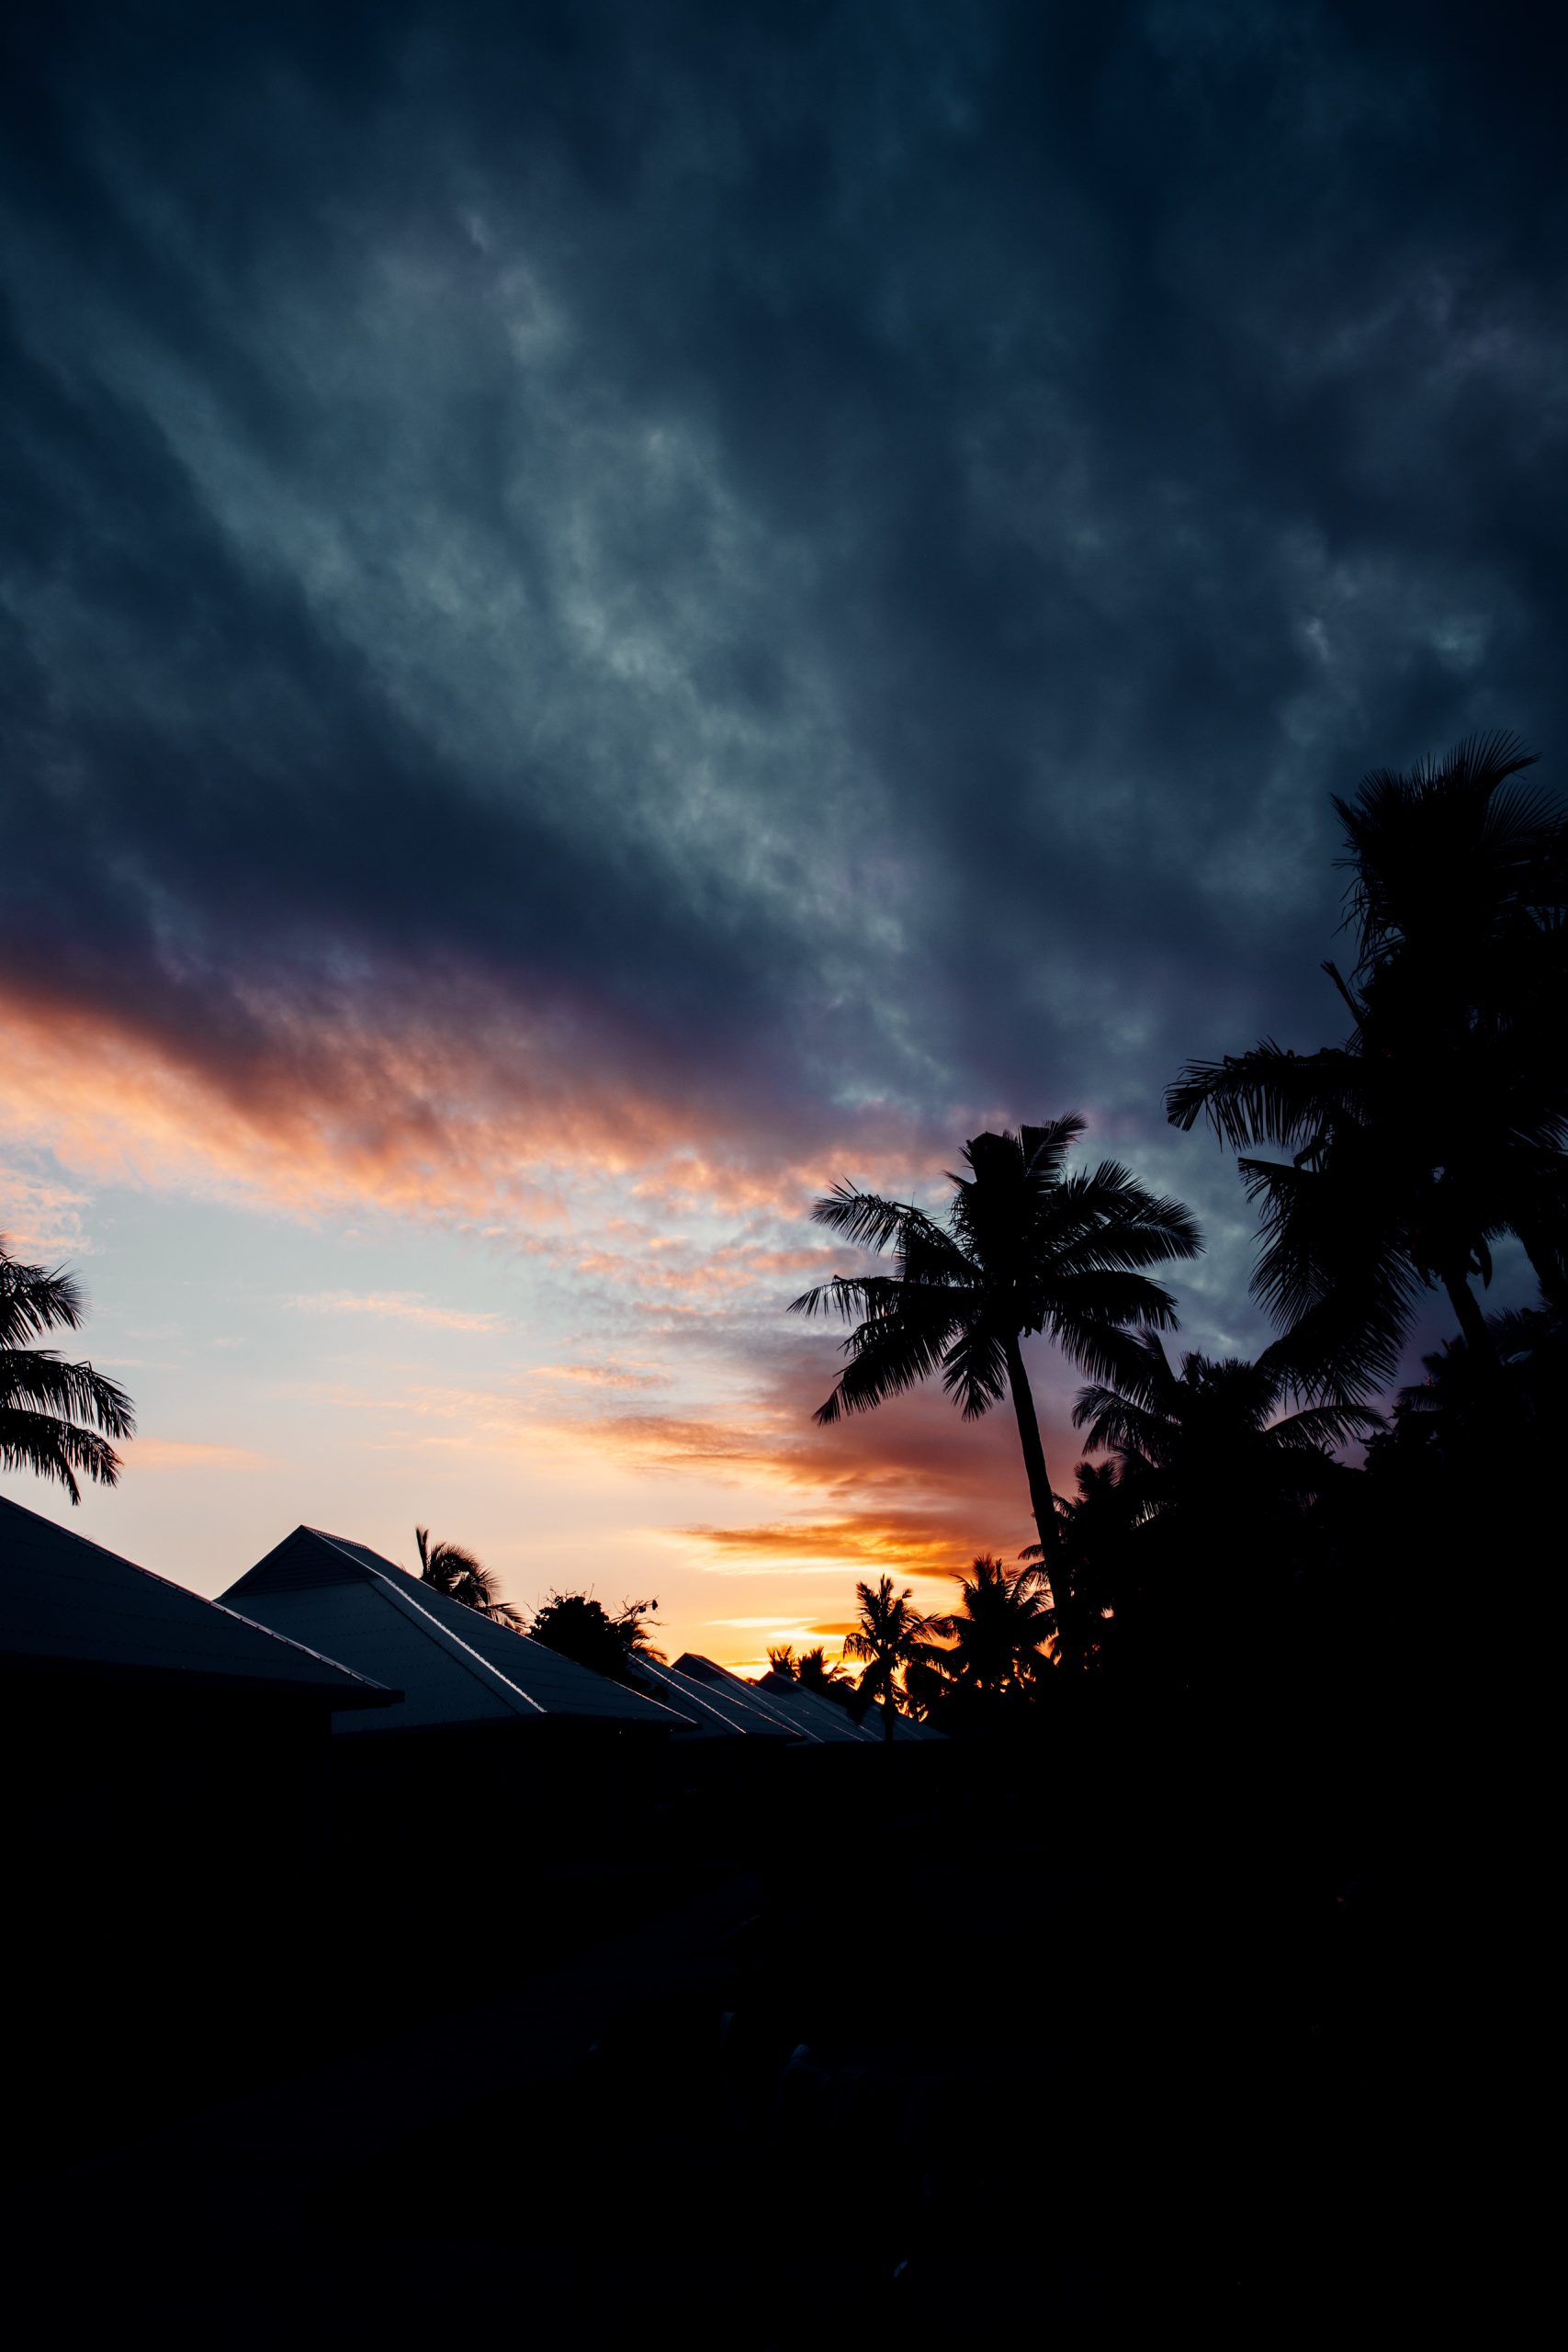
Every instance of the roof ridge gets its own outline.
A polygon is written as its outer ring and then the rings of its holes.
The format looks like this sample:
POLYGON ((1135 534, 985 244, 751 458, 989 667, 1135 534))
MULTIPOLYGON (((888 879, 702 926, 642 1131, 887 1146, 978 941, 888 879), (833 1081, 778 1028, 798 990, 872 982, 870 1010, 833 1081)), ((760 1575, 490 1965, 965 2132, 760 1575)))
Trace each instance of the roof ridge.
POLYGON ((412 1582, 422 1581, 400 1565, 374 1551, 373 1547, 359 1544, 357 1539, 349 1538, 301 1522, 299 1530, 330 1545, 357 1565, 363 1566, 364 1561, 355 1555, 364 1554, 380 1564, 381 1568, 393 1570, 412 1582))
POLYGON ((401 1594, 381 1570, 370 1570, 370 1574, 385 1586, 393 1604, 406 1612, 410 1611, 422 1619, 442 1637, 444 1645, 448 1643, 463 1655, 460 1662, 471 1661, 467 1669, 472 1673, 476 1666, 482 1671, 474 1678, 483 1682, 491 1679, 536 1714, 547 1715, 550 1712, 467 1643, 437 1615, 410 1595, 401 1594))
POLYGON ((266 1635, 269 1639, 330 1668, 366 1688, 379 1690, 389 1687, 336 1659, 234 1610, 223 1601, 213 1600, 209 1605, 251 1630, 266 1635))
MULTIPOLYGON (((719 1722, 732 1729, 736 1727, 731 1717, 726 1714, 720 1705, 705 1699, 695 1678, 680 1676, 679 1669, 644 1657, 638 1660, 639 1668, 658 1680, 664 1681, 667 1677, 677 1677, 676 1695, 689 1701, 693 1698, 719 1722), (694 1686, 689 1691, 687 1686, 694 1686)), ((655 1700, 654 1704, 663 1703, 655 1700)))
POLYGON ((28 1518, 39 1521, 65 1540, 96 1553, 118 1567, 129 1567, 138 1574, 186 1598, 211 1606, 220 1606, 217 1602, 174 1579, 111 1550, 107 1546, 84 1535, 40 1512, 35 1512, 8 1497, 0 1497, 0 1500, 28 1518))

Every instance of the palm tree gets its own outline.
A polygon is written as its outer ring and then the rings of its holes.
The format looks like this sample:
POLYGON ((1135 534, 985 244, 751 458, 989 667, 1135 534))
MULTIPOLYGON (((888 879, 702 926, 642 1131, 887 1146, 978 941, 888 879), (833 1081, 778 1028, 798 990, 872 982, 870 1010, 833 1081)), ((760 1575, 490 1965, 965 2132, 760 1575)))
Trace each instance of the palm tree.
POLYGON ((82 1499, 76 1473, 106 1487, 116 1484, 122 1464, 109 1441, 134 1434, 134 1411, 127 1392, 87 1363, 67 1363, 53 1350, 27 1344, 51 1328, 79 1329, 86 1307, 75 1277, 62 1270, 51 1271, 13 1259, 0 1236, 0 1469, 25 1468, 62 1484, 74 1506, 82 1499))
POLYGON ((1292 1385, 1289 1368, 1268 1351, 1255 1362, 1188 1353, 1175 1371, 1156 1333, 1146 1332, 1126 1338, 1112 1382, 1087 1385, 1079 1394, 1072 1418, 1092 1449, 1111 1451, 1118 1465, 1117 1484, 1144 1523, 1179 1517, 1193 1521, 1236 1515, 1252 1521, 1311 1499, 1334 1479, 1337 1469, 1331 1448, 1353 1440, 1369 1438, 1382 1427, 1380 1415, 1356 1404, 1322 1403, 1290 1413, 1280 1411, 1292 1385))
POLYGON ((1056 1510, 1021 1341, 1045 1332, 1081 1367, 1093 1374, 1110 1368, 1111 1341, 1128 1324, 1174 1328, 1175 1302, 1143 1269, 1196 1255, 1202 1246, 1191 1214, 1179 1202, 1151 1194, 1115 1161, 1068 1176, 1067 1151, 1084 1131, 1084 1120, 1073 1114, 1045 1125, 975 1137, 964 1149, 969 1175, 952 1175, 953 1193, 942 1223, 915 1207, 840 1183, 813 1209, 816 1220, 864 1250, 895 1252, 897 1271, 890 1275, 840 1275, 793 1301, 792 1312, 836 1312, 855 1327, 843 1347, 849 1363, 815 1419, 827 1426, 847 1412, 869 1410, 937 1372, 966 1419, 976 1419, 1010 1393, 1040 1544, 1046 1560, 1057 1559, 1057 1627, 1065 1658, 1076 1663, 1079 1653, 1072 1596, 1056 1552, 1056 1510))
POLYGON ((445 1541, 431 1543, 428 1528, 416 1527, 416 1542, 421 1566, 421 1579, 440 1592, 499 1623, 521 1631, 525 1623, 523 1613, 501 1598, 497 1577, 473 1554, 458 1544, 445 1541))
POLYGON ((1360 975, 1396 970, 1417 975, 1422 988, 1462 1006, 1503 1003, 1518 990, 1520 956, 1540 973, 1542 954, 1560 969, 1562 916, 1568 910, 1568 821, 1547 796, 1512 782, 1538 758, 1511 734, 1467 738, 1442 760, 1424 762, 1407 773, 1379 769, 1364 778, 1353 800, 1333 799, 1346 833, 1353 876, 1347 920, 1357 927, 1360 975))
MULTIPOLYGON (((1134 1538, 1145 1512, 1114 1461, 1096 1464, 1081 1460, 1075 1470, 1076 1495, 1060 1500, 1061 1536, 1071 1584, 1084 1614, 1091 1664, 1104 1664, 1108 1633, 1117 1648, 1123 1646, 1123 1613, 1136 1595, 1139 1552, 1134 1538)), ((1027 1556, 1037 1556, 1037 1547, 1032 1547, 1027 1556)))
POLYGON ((827 1661, 824 1645, 819 1645, 803 1652, 794 1663, 794 1678, 803 1689, 817 1695, 842 1701, 852 1680, 841 1667, 827 1661))
POLYGON ((1110 1605, 1128 1620, 1112 1635, 1112 1648, 1166 1675, 1185 1657, 1208 1669, 1257 1654, 1260 1630, 1290 1597, 1292 1574, 1322 1547, 1314 1532, 1314 1509, 1357 1475, 1335 1461, 1331 1448, 1381 1429, 1380 1416, 1352 1404, 1318 1404, 1292 1413, 1281 1410, 1293 1387, 1290 1369, 1267 1351, 1255 1363, 1189 1353, 1174 1370, 1156 1334, 1129 1338, 1113 1381, 1085 1387, 1072 1416, 1091 1447, 1112 1452, 1118 1504, 1135 1525, 1115 1558, 1125 1586, 1110 1605))
POLYGON ((1402 1387, 1394 1403, 1391 1423, 1368 1447, 1368 1468, 1384 1474, 1439 1466, 1455 1472, 1483 1491, 1494 1487, 1500 1460, 1521 1464, 1528 1486, 1550 1487, 1556 1476, 1551 1443, 1568 1408, 1568 1323, 1552 1312, 1530 1308, 1488 1317, 1495 1365, 1479 1366, 1462 1340, 1450 1340, 1422 1358, 1424 1380, 1402 1387))
POLYGON ((893 1741, 899 1671, 924 1656, 931 1631, 927 1619, 912 1606, 912 1589, 908 1587, 896 1596, 891 1577, 884 1573, 874 1588, 861 1580, 855 1585, 860 1623, 843 1641, 843 1656, 864 1662, 858 1686, 866 1699, 882 1702, 885 1743, 893 1741))
POLYGON ((1010 1570, 995 1555, 980 1555, 961 1582, 961 1609, 933 1620, 931 1629, 952 1644, 947 1663, 954 1682, 987 1698, 1020 1692, 1036 1685, 1048 1665, 1047 1648, 1055 1637, 1055 1613, 1045 1570, 1035 1561, 1010 1570))
POLYGON ((1243 1056, 1189 1064, 1166 1097, 1169 1118, 1189 1130, 1202 1114, 1237 1152, 1268 1141, 1292 1152, 1290 1163, 1242 1158, 1241 1175, 1264 1220, 1254 1288, 1284 1332, 1299 1385, 1352 1399, 1392 1379, 1423 1287, 1441 1285, 1477 1363, 1493 1355, 1484 1317, 1470 1283, 1490 1281, 1493 1243, 1509 1230, 1522 1241, 1549 1299, 1568 1310, 1568 1099, 1560 1041, 1568 1008, 1568 827, 1543 798, 1508 785, 1532 757, 1508 737, 1466 741, 1443 762, 1367 777, 1354 801, 1336 800, 1350 848, 1348 922, 1356 924, 1359 956, 1351 981, 1324 967, 1353 1019, 1345 1046, 1299 1057, 1267 1039, 1243 1056))

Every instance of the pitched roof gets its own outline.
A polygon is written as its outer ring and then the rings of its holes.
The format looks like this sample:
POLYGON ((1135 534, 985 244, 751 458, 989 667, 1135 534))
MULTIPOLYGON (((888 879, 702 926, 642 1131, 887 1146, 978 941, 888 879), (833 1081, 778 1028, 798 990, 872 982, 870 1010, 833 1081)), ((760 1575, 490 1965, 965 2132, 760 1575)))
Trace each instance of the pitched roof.
POLYGON ((715 1684, 640 1654, 629 1660, 630 1669, 646 1690, 685 1718, 676 1736, 684 1742, 745 1736, 777 1742, 790 1742, 800 1736, 779 1719, 776 1712, 759 1702, 749 1687, 726 1676, 722 1684, 715 1684))
POLYGON ((352 1660, 360 1671, 397 1684, 401 1701, 368 1724, 355 1717, 337 1726, 344 1731, 389 1731, 567 1718, 673 1730, 681 1720, 671 1710, 596 1674, 442 1593, 361 1544, 301 1525, 229 1589, 223 1598, 277 1631, 352 1660))
POLYGON ((392 1703, 396 1691, 230 1609, 152 1573, 5 1498, 0 1498, 0 1660, 12 1667, 249 1688, 321 1699, 338 1710, 378 1708, 392 1703))
MULTIPOLYGON (((874 1700, 858 1719, 839 1702, 771 1670, 753 1687, 791 1720, 816 1725, 826 1739, 842 1741, 847 1731, 853 1738, 880 1746, 884 1743, 883 1702, 874 1700)), ((921 1723, 905 1713, 894 1713, 894 1743, 945 1742, 946 1735, 931 1724, 921 1723)))
POLYGON ((771 1674, 759 1684, 749 1684, 700 1654, 686 1653, 675 1662, 677 1670, 716 1695, 721 1692, 728 1698, 740 1697, 775 1726, 809 1745, 874 1744, 880 1740, 880 1728, 856 1724, 848 1712, 829 1701, 820 1701, 771 1674))

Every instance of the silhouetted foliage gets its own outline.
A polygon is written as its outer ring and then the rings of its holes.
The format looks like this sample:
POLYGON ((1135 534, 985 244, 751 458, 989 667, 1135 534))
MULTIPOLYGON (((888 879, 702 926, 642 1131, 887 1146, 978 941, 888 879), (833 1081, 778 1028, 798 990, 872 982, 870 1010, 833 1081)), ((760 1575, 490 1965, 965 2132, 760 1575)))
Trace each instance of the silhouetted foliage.
POLYGON ((1031 1697, 1050 1668, 1048 1652, 1055 1639, 1055 1614, 1044 1568, 1031 1561, 1010 1570, 994 1555, 979 1555, 962 1581, 959 1609, 931 1620, 931 1629, 951 1645, 942 1664, 956 1690, 989 1701, 1031 1697))
MULTIPOLYGON (((1178 1202, 1150 1193, 1115 1161, 1068 1175, 1066 1153, 1083 1132, 1084 1121, 1070 1114, 1044 1125, 979 1136, 964 1148, 969 1175, 951 1177, 953 1194, 942 1223, 914 1206, 840 1184, 813 1210, 816 1220, 864 1250, 894 1252, 897 1271, 892 1275, 839 1275, 795 1299, 792 1312, 834 1312, 855 1326, 842 1351, 850 1361, 816 1419, 830 1425, 843 1413, 871 1409, 936 1373, 968 1419, 1011 1395, 1039 1538, 1048 1562, 1056 1557, 1057 1517, 1021 1340, 1044 1333, 1091 1374, 1110 1369, 1111 1341, 1130 1324, 1173 1328, 1174 1301, 1143 1269, 1195 1255, 1201 1244, 1190 1213, 1178 1202)), ((1057 1561, 1057 1637, 1069 1663, 1081 1656, 1072 1597, 1057 1561)))
POLYGON ((526 1629, 531 1636, 559 1654, 615 1680, 631 1681, 630 1665, 639 1654, 661 1661, 664 1654, 654 1645, 648 1631, 659 1604, 657 1600, 627 1600, 614 1618, 591 1593, 551 1593, 536 1611, 526 1629))
POLYGON ((122 1464, 110 1441, 134 1434, 134 1410, 125 1389, 86 1363, 65 1362, 54 1350, 28 1344, 51 1328, 80 1329, 85 1305, 75 1277, 62 1269, 51 1271, 14 1259, 0 1236, 0 1468, 25 1468, 63 1486, 73 1506, 81 1501, 78 1475, 105 1486, 116 1484, 122 1464))
POLYGON ((1471 1283, 1491 1281, 1493 1244, 1506 1231, 1521 1240, 1549 1298, 1568 1306, 1563 1247, 1568 1222, 1568 1061, 1561 1048, 1568 1006, 1568 825, 1546 799, 1509 783, 1534 757, 1506 736, 1466 741, 1443 762, 1367 777, 1353 802, 1336 801, 1350 850, 1348 922, 1355 923, 1359 955, 1351 981, 1325 966, 1354 1023, 1346 1044, 1301 1057, 1267 1039, 1246 1055, 1189 1064, 1166 1098, 1171 1121, 1189 1129, 1201 1114, 1238 1151, 1267 1141, 1292 1151, 1291 1161, 1239 1160, 1248 1196, 1261 1212, 1261 1249, 1253 1287, 1284 1337, 1272 1351, 1301 1393, 1361 1399, 1393 1377, 1424 1287, 1442 1287, 1473 1357, 1491 1352, 1485 1320, 1471 1283))
POLYGON ((1285 1414, 1291 1375, 1268 1351, 1255 1363, 1188 1352, 1175 1371, 1156 1333, 1129 1335, 1112 1381, 1085 1386, 1075 1404, 1073 1419, 1092 1449, 1111 1451, 1118 1464, 1118 1491, 1142 1522, 1261 1512, 1270 1521, 1314 1498, 1338 1473, 1332 1448, 1371 1436, 1382 1427, 1380 1416, 1366 1407, 1324 1404, 1285 1414))
POLYGON ((892 1740, 900 1675, 911 1664, 919 1664, 927 1656, 931 1628, 925 1616, 913 1607, 912 1588, 895 1594, 892 1578, 884 1574, 874 1587, 862 1580, 856 1583, 859 1624, 843 1641, 843 1656, 864 1662, 857 1688, 867 1700, 882 1703, 885 1739, 892 1740))
POLYGON ((1059 1500, 1063 1546, 1073 1588, 1080 1600, 1086 1632, 1086 1665, 1097 1669, 1124 1647, 1128 1614, 1137 1591, 1141 1552, 1133 1537, 1145 1512, 1114 1461, 1094 1464, 1085 1461, 1075 1466, 1076 1495, 1059 1500))
POLYGON ((1174 1370, 1156 1333, 1127 1338, 1114 1380, 1085 1387, 1072 1417, 1091 1447, 1113 1453, 1115 1483, 1083 1482, 1079 1539, 1088 1538, 1096 1505, 1108 1529, 1119 1521, 1121 1589, 1111 1593, 1111 1651, 1179 1645, 1196 1666, 1214 1666, 1244 1645, 1281 1606, 1290 1577, 1305 1564, 1311 1508, 1348 1476, 1332 1449, 1372 1435, 1382 1424, 1370 1408, 1324 1404, 1285 1413, 1291 1375, 1268 1351, 1255 1363, 1188 1353, 1174 1370))
POLYGON ((852 1681, 842 1668, 828 1661, 823 1645, 818 1645, 796 1656, 792 1644, 767 1647, 770 1669, 813 1693, 843 1702, 853 1689, 852 1681))
POLYGON ((441 1540, 433 1544, 427 1528, 417 1527, 415 1532, 422 1580, 442 1593, 497 1623, 520 1631, 525 1623, 524 1613, 502 1599, 496 1577, 473 1554, 459 1544, 441 1540))
POLYGON ((1425 1379, 1400 1389, 1389 1425, 1368 1444, 1367 1467, 1375 1478, 1391 1482, 1457 1477, 1491 1484, 1500 1460, 1508 1459, 1516 1482, 1524 1464, 1533 1476, 1550 1475, 1547 1454, 1568 1417, 1568 1325, 1549 1308, 1510 1312, 1488 1318, 1489 1352, 1476 1359, 1462 1339, 1453 1339, 1422 1358, 1425 1379))

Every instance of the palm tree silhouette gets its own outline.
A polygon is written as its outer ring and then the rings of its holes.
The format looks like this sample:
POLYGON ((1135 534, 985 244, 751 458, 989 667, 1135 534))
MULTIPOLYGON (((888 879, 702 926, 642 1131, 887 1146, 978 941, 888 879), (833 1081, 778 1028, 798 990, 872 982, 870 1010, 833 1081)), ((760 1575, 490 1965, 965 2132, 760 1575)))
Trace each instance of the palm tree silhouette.
POLYGON ((431 1543, 428 1528, 415 1527, 416 1542, 421 1566, 421 1579, 448 1597, 513 1630, 523 1630, 524 1614, 501 1598, 497 1577, 462 1545, 445 1541, 431 1543))
POLYGON ((1394 1403, 1391 1424, 1368 1445, 1368 1469, 1420 1472, 1438 1466, 1461 1473, 1483 1488, 1490 1485, 1502 1460, 1522 1464, 1528 1484, 1549 1487, 1555 1476, 1550 1441, 1568 1412, 1568 1322, 1552 1311, 1527 1308, 1488 1317, 1496 1369, 1478 1365, 1461 1338, 1422 1356, 1424 1380, 1402 1387, 1394 1403))
POLYGON ((860 1623, 843 1641, 843 1656, 864 1662, 858 1687, 865 1697, 882 1703, 885 1743, 893 1741, 899 1671, 924 1657, 931 1630, 926 1618, 912 1606, 912 1587, 895 1594, 892 1579, 885 1573, 874 1587, 862 1580, 855 1585, 860 1623))
POLYGON ((1045 1570, 1035 1561, 1009 1569, 995 1555, 980 1555, 962 1580, 960 1609, 932 1620, 932 1630, 953 1645, 946 1662, 955 1682, 990 1699, 1033 1687, 1047 1668, 1047 1647, 1055 1635, 1055 1615, 1045 1570))
POLYGON ((1189 1130, 1201 1114, 1238 1153, 1266 1141, 1291 1150, 1290 1163, 1242 1158, 1243 1182, 1263 1218, 1255 1290, 1283 1333, 1297 1386, 1354 1399, 1393 1378, 1423 1287, 1443 1287, 1475 1362, 1493 1359, 1485 1319, 1470 1283, 1490 1281, 1493 1243, 1509 1230, 1522 1241, 1549 1299, 1567 1308, 1568 1091, 1560 1044, 1568 1005, 1568 827, 1542 797, 1508 785, 1532 757, 1509 737, 1468 741, 1440 763, 1368 776, 1353 801, 1336 800, 1350 850, 1347 922, 1355 924, 1359 955, 1351 980, 1324 966, 1354 1022, 1345 1046, 1299 1057, 1267 1039, 1242 1056, 1189 1064, 1166 1096, 1172 1123, 1189 1130))
POLYGON ((82 1498, 76 1473, 106 1487, 116 1484, 122 1464, 109 1441, 134 1434, 134 1409, 124 1389, 86 1363, 67 1363, 53 1350, 27 1344, 51 1328, 80 1329, 85 1301, 73 1274, 16 1261, 0 1236, 0 1469, 26 1468, 62 1485, 75 1506, 82 1498))
POLYGON ((1179 1516, 1213 1523, 1221 1517, 1259 1524, 1259 1518, 1313 1498, 1337 1474, 1331 1449, 1350 1440, 1369 1438, 1383 1427, 1379 1414, 1351 1403, 1322 1403, 1286 1414, 1280 1409, 1292 1388, 1292 1372, 1268 1351, 1255 1362, 1188 1353, 1175 1371, 1156 1333, 1147 1332, 1126 1338, 1113 1379, 1081 1390, 1072 1418, 1090 1447, 1115 1455, 1121 1498, 1143 1523, 1179 1516))
MULTIPOLYGON (((1134 1539, 1145 1511, 1114 1460, 1095 1464, 1085 1460, 1076 1464, 1076 1493, 1059 1503, 1063 1547, 1067 1560, 1071 1585, 1083 1611, 1093 1664, 1103 1664, 1108 1634, 1117 1648, 1124 1644, 1123 1612, 1136 1599, 1141 1550, 1134 1539)), ((1026 1556, 1037 1556, 1036 1546, 1026 1556)))
MULTIPOLYGON (((1068 1176, 1066 1154, 1084 1131, 1084 1120, 1073 1114, 1020 1133, 983 1134, 964 1147, 968 1176, 950 1176, 954 1190, 942 1224, 915 1207, 840 1183, 814 1207, 814 1219, 864 1250, 895 1251, 898 1269, 893 1275, 839 1275, 792 1302, 792 1312, 835 1312, 856 1327, 843 1345, 849 1363, 815 1419, 826 1426, 848 1412, 869 1410, 937 1371, 966 1419, 976 1419, 1010 1392, 1039 1540, 1046 1561, 1056 1560, 1056 1510, 1021 1340, 1045 1332, 1086 1372, 1109 1370, 1114 1339, 1128 1324, 1174 1328, 1174 1300, 1143 1268, 1196 1255, 1202 1246, 1193 1218, 1180 1203, 1151 1193, 1113 1160, 1068 1176)), ((1071 1591, 1057 1560, 1057 1633, 1065 1658, 1076 1663, 1079 1651, 1071 1591)))
POLYGON ((828 1661, 824 1646, 819 1645, 803 1652, 794 1662, 794 1677, 802 1688, 818 1695, 841 1699, 852 1679, 840 1666, 828 1661))

